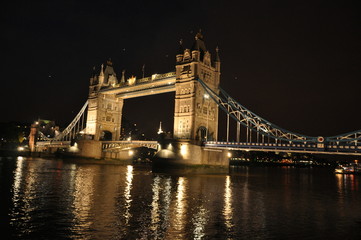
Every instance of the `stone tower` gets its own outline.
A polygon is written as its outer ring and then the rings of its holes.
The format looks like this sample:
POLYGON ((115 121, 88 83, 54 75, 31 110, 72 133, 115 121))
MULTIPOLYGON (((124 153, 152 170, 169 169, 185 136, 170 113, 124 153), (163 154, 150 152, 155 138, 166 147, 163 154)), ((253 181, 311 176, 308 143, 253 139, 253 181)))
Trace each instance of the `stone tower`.
POLYGON ((113 68, 111 60, 108 60, 104 70, 104 66, 102 63, 99 75, 94 72, 90 79, 88 104, 88 111, 86 129, 86 134, 93 136, 93 140, 119 140, 123 103, 123 99, 116 98, 115 94, 110 94, 102 93, 102 89, 106 89, 112 86, 116 86, 118 83, 115 72, 113 68))
POLYGON ((218 106, 205 92, 203 88, 197 80, 198 78, 204 81, 211 89, 217 93, 219 92, 220 74, 220 60, 218 54, 218 47, 216 50, 216 55, 214 59, 211 58, 211 54, 207 49, 203 40, 202 34, 198 33, 195 37, 194 43, 191 49, 183 49, 182 42, 180 42, 180 47, 179 52, 176 56, 176 85, 174 123, 174 138, 181 140, 188 140, 196 143, 203 140, 216 140, 218 131, 218 106))

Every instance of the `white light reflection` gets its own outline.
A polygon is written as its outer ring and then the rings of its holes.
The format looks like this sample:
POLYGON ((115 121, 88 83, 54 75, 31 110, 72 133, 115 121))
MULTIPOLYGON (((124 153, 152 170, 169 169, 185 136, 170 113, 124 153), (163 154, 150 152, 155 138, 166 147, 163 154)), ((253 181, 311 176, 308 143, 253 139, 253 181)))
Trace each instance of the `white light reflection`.
POLYGON ((232 192, 230 176, 229 175, 226 177, 225 186, 224 201, 224 205, 223 214, 225 219, 225 223, 228 231, 231 231, 233 226, 232 220, 233 218, 232 198, 232 192))
POLYGON ((199 211, 194 215, 192 220, 194 228, 193 232, 194 236, 193 240, 203 239, 205 236, 205 226, 207 222, 207 213, 206 209, 202 206, 200 206, 199 211))
POLYGON ((21 183, 23 172, 23 164, 24 158, 20 156, 18 157, 17 158, 16 169, 14 173, 14 177, 13 192, 14 193, 13 198, 13 202, 16 202, 16 198, 17 200, 19 196, 19 190, 21 183))
POLYGON ((153 233, 154 233, 154 237, 158 238, 158 227, 159 227, 157 223, 160 221, 159 215, 159 201, 160 183, 160 177, 158 176, 154 178, 152 186, 153 195, 152 202, 151 207, 152 205, 151 216, 151 224, 150 228, 153 233))
POLYGON ((13 204, 13 208, 10 213, 11 217, 11 225, 16 223, 20 219, 22 223, 22 226, 19 230, 23 232, 30 233, 32 232, 31 219, 32 221, 33 212, 37 210, 39 206, 35 203, 36 199, 37 176, 38 174, 34 169, 38 168, 35 166, 33 162, 25 162, 25 157, 17 156, 16 168, 14 172, 13 195, 12 200, 13 204))
POLYGON ((170 225, 169 221, 170 217, 169 215, 169 211, 171 200, 171 177, 165 178, 158 176, 154 178, 152 188, 153 192, 151 216, 151 225, 149 228, 152 233, 152 239, 164 239, 163 233, 164 234, 165 227, 170 225))
POLYGON ((81 233, 86 231, 93 223, 89 218, 94 196, 94 176, 95 174, 92 168, 79 167, 76 171, 74 178, 74 191, 73 212, 75 220, 73 227, 73 231, 81 233))
POLYGON ((186 206, 185 197, 185 193, 187 181, 186 180, 184 177, 180 177, 178 180, 177 195, 177 204, 176 208, 177 218, 177 226, 179 226, 179 230, 181 230, 183 226, 181 225, 184 224, 185 210, 185 204, 186 206))
POLYGON ((126 186, 124 191, 125 205, 125 211, 124 215, 125 219, 125 223, 128 224, 131 217, 130 209, 132 200, 131 191, 132 187, 133 175, 133 166, 129 165, 127 166, 126 181, 126 186))
POLYGON ((169 214, 168 214, 171 201, 171 188, 172 190, 171 183, 171 179, 170 177, 166 179, 165 178, 164 194, 163 192, 164 205, 163 203, 164 211, 165 215, 164 215, 166 223, 167 221, 168 223, 169 214))

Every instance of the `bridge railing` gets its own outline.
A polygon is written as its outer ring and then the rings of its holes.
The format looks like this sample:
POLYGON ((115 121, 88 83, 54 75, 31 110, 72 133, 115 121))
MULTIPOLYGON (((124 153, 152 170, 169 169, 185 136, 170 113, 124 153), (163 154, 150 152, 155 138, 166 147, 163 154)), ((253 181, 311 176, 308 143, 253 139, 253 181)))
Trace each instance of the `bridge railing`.
POLYGON ((156 141, 147 141, 137 140, 133 140, 131 141, 103 141, 102 143, 102 147, 103 151, 118 149, 121 149, 135 147, 146 147, 156 149, 158 148, 158 142, 156 141))
MULTIPOLYGON (((170 73, 158 74, 153 74, 153 75, 149 77, 139 78, 141 79, 136 79, 133 83, 128 81, 121 83, 120 83, 114 87, 122 87, 134 85, 140 84, 147 83, 155 81, 162 80, 168 78, 175 77, 176 75, 176 73, 174 72, 168 72, 170 73)), ((106 91, 107 89, 103 90, 106 91)))
POLYGON ((317 144, 313 144, 311 143, 307 144, 293 143, 289 144, 285 143, 258 143, 236 142, 229 142, 213 141, 209 141, 204 143, 205 147, 221 148, 230 149, 260 149, 269 150, 300 151, 317 152, 328 153, 326 152, 335 153, 340 152, 353 153, 361 155, 361 145, 334 145, 325 143, 322 148, 317 144))

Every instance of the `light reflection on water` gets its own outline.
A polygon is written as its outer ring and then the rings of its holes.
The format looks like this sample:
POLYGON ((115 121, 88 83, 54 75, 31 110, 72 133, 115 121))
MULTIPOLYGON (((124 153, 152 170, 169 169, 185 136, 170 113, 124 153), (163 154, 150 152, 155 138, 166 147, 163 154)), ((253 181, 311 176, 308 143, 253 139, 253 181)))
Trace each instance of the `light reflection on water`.
POLYGON ((126 179, 126 186, 124 191, 125 205, 125 211, 124 215, 125 219, 125 224, 128 225, 131 215, 130 210, 132 199, 131 192, 133 176, 133 166, 129 165, 127 166, 126 179))
POLYGON ((231 232, 233 227, 232 217, 233 213, 232 202, 232 195, 231 180, 230 176, 227 176, 226 179, 225 183, 224 202, 224 206, 223 213, 225 221, 225 224, 228 232, 231 232))
POLYGON ((352 230, 361 228, 361 207, 360 176, 346 175, 336 175, 329 169, 259 168, 239 167, 228 175, 189 175, 155 174, 148 168, 135 166, 83 164, 70 163, 59 160, 31 159, 22 158, 12 159, 1 158, 2 164, 0 179, 0 189, 3 200, 8 196, 9 202, 1 206, 1 212, 8 212, 9 231, 14 238, 53 239, 201 239, 260 239, 269 238, 276 239, 333 238, 347 235, 350 239, 360 237, 361 233, 352 230))

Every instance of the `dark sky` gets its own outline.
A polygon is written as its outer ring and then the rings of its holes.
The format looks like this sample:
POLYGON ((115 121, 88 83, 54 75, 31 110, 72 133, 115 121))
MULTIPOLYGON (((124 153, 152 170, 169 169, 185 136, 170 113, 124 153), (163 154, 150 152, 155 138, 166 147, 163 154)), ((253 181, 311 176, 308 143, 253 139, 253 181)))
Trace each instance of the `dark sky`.
MULTIPOLYGON (((361 125, 360 100, 361 84, 361 28, 360 7, 342 1, 279 1, 143 1, 137 0, 68 1, 64 0, 38 1, 6 1, 1 8, 1 82, 0 93, 1 109, 0 122, 15 121, 32 121, 39 118, 56 120, 60 125, 70 122, 87 99, 89 79, 93 66, 98 67, 110 57, 113 61, 115 70, 119 77, 125 68, 127 77, 133 74, 141 77, 141 66, 145 64, 145 75, 173 71, 179 39, 183 39, 185 47, 191 47, 195 35, 201 28, 207 48, 213 53, 216 46, 219 45, 222 64, 221 87, 247 108, 277 125, 289 130, 312 136, 329 136, 360 129, 361 125)), ((174 93, 125 101, 124 114, 133 121, 137 121, 140 128, 157 128, 158 121, 163 121, 167 129, 171 128, 173 117, 174 93), (152 113, 150 119, 138 116, 152 113)))

